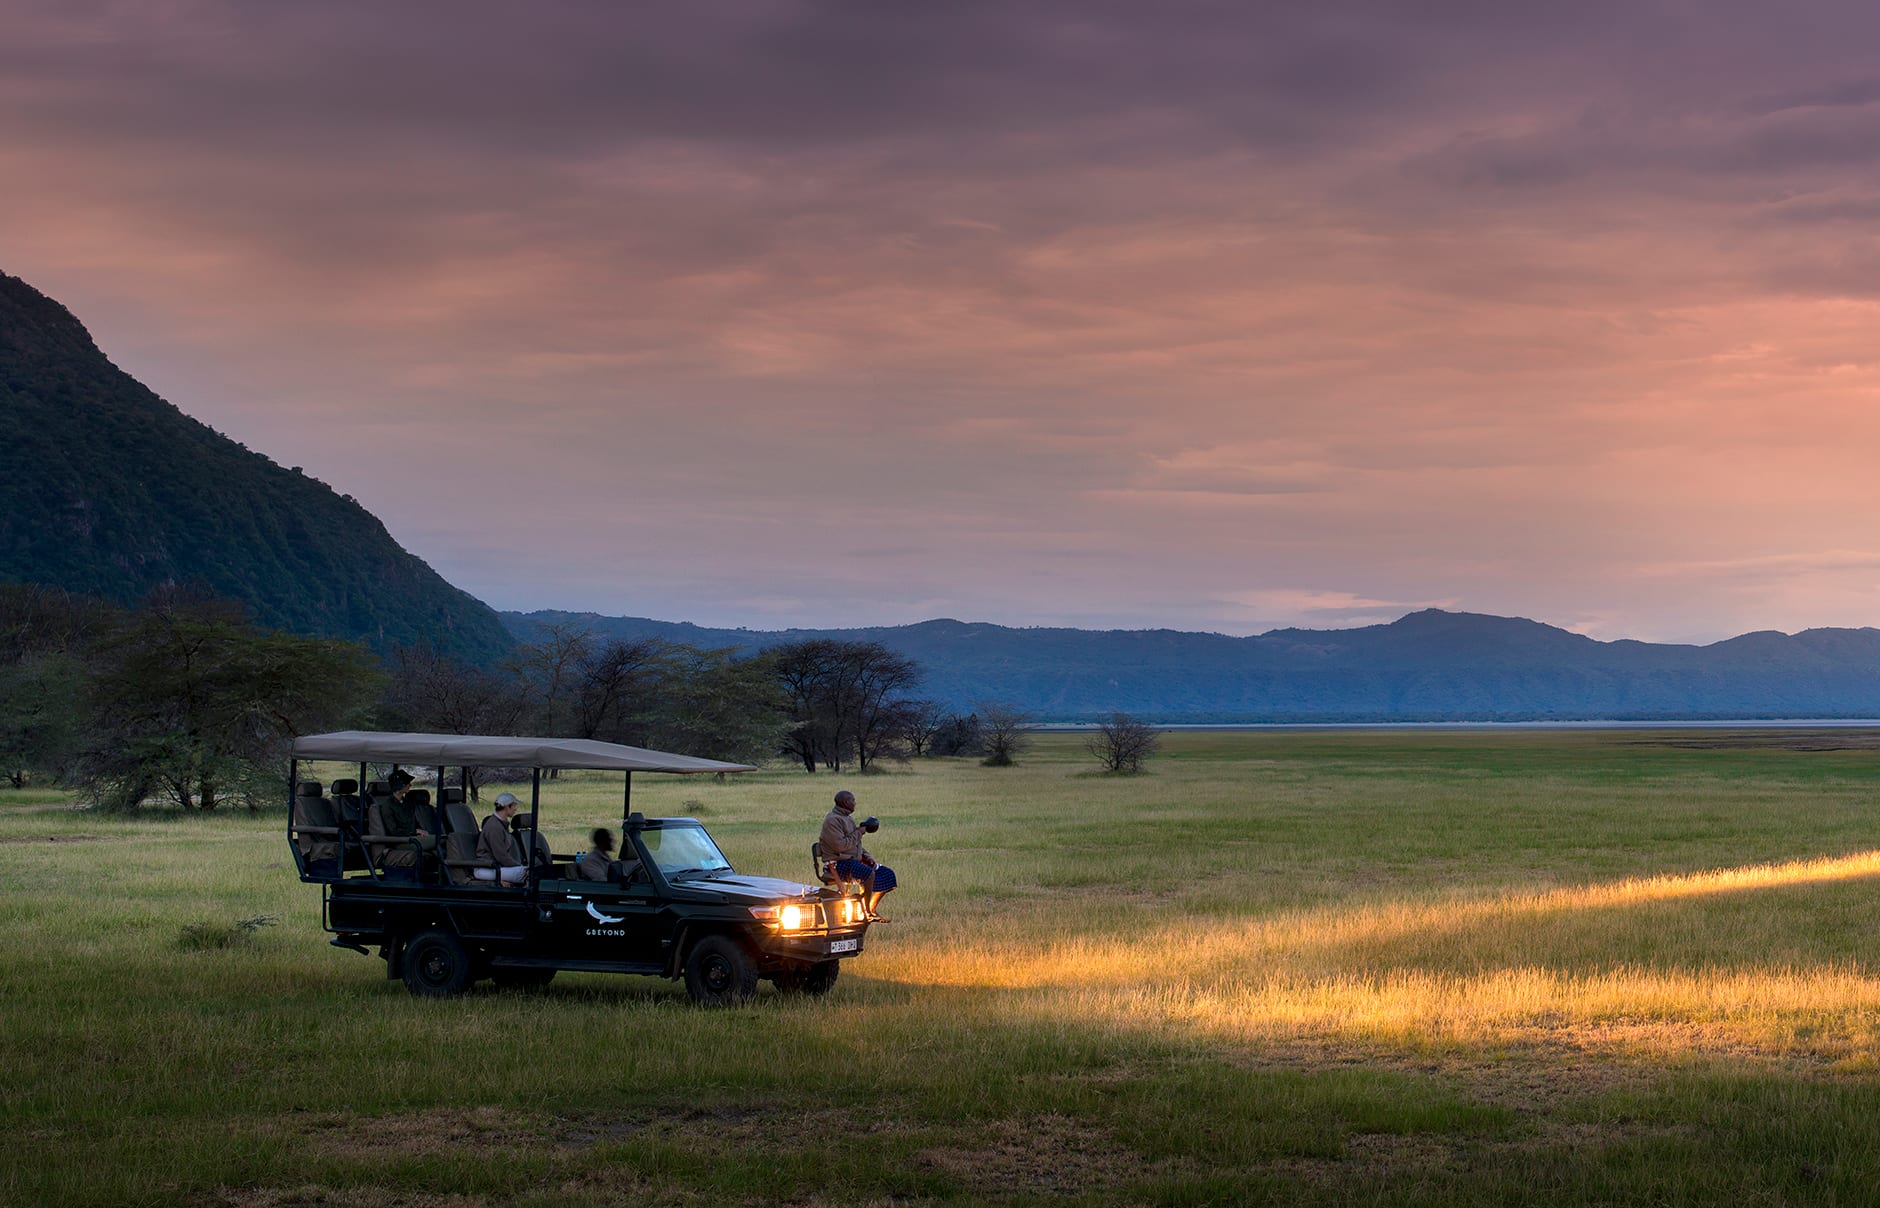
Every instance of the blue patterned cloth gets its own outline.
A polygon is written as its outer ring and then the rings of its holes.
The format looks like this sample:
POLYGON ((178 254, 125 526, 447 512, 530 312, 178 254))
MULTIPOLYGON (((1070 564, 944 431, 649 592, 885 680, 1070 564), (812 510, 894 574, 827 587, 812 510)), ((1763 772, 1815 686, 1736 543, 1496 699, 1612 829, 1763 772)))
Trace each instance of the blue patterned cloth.
POLYGON ((858 860, 844 859, 836 862, 836 870, 838 877, 844 880, 856 881, 867 883, 872 872, 873 878, 872 891, 883 893, 896 888, 897 880, 892 869, 884 865, 869 866, 858 860))

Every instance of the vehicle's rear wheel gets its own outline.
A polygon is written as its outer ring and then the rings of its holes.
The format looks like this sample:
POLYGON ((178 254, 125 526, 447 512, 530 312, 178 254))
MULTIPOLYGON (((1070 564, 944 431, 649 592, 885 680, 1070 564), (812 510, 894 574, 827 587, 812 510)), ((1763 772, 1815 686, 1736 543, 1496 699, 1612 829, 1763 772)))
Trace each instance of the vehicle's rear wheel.
POLYGON ((490 977, 498 988, 529 991, 542 989, 552 982, 557 971, 551 968, 511 968, 499 967, 491 970, 490 977))
POLYGON ((686 986, 693 1000, 703 1006, 731 1006, 746 1002, 754 995, 758 979, 757 965, 744 947, 728 936, 712 935, 699 940, 688 955, 684 970, 686 986))
POLYGON ((771 979, 779 991, 786 994, 823 995, 835 986, 840 970, 840 961, 830 960, 813 964, 797 964, 776 973, 771 979))
POLYGON ((467 990, 474 981, 471 957, 458 937, 444 930, 433 929, 418 933, 406 946, 402 961, 403 979, 408 990, 415 995, 434 997, 456 996, 467 990))

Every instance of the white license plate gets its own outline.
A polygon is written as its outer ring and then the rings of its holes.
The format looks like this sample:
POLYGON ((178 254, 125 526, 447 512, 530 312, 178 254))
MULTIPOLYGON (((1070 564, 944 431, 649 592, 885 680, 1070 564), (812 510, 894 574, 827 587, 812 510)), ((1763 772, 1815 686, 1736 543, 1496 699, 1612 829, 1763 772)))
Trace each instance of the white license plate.
POLYGON ((859 941, 853 938, 849 939, 834 940, 830 943, 829 950, 832 953, 852 952, 857 950, 859 941))

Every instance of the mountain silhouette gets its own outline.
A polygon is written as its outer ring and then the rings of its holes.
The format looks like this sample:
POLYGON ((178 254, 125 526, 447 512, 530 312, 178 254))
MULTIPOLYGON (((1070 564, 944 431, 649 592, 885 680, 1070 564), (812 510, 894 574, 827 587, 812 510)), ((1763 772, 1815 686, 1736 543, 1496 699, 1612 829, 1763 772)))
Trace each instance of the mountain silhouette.
POLYGON ((286 469, 183 414, 111 363, 68 309, 14 277, 0 274, 0 581, 33 582, 134 605, 160 584, 196 585, 245 605, 258 623, 299 632, 360 640, 380 649, 425 639, 460 657, 481 662, 496 658, 513 644, 496 614, 398 545, 371 512, 296 469, 286 469))
POLYGON ((1814 629, 1799 634, 1753 633, 1706 646, 1599 641, 1531 620, 1430 609, 1381 625, 1339 630, 1283 629, 1248 637, 1160 630, 1096 631, 1054 628, 1014 628, 941 619, 902 627, 772 631, 710 629, 682 623, 560 612, 504 613, 512 633, 527 641, 549 624, 575 624, 604 636, 645 637, 750 651, 811 636, 878 641, 923 663, 928 675, 919 693, 963 712, 986 700, 1011 703, 1048 719, 1082 719, 1114 709, 1165 722, 1519 720, 1825 717, 1880 716, 1880 629, 1814 629))

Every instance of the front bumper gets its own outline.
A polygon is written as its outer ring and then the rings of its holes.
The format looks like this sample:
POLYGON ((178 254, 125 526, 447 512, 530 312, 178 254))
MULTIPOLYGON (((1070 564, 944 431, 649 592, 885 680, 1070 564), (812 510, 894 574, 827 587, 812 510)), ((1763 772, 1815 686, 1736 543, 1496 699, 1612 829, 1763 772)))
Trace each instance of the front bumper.
POLYGON ((867 924, 828 931, 790 932, 770 932, 761 937, 759 945, 768 956, 796 961, 820 962, 831 959, 844 959, 858 955, 863 951, 867 924))

